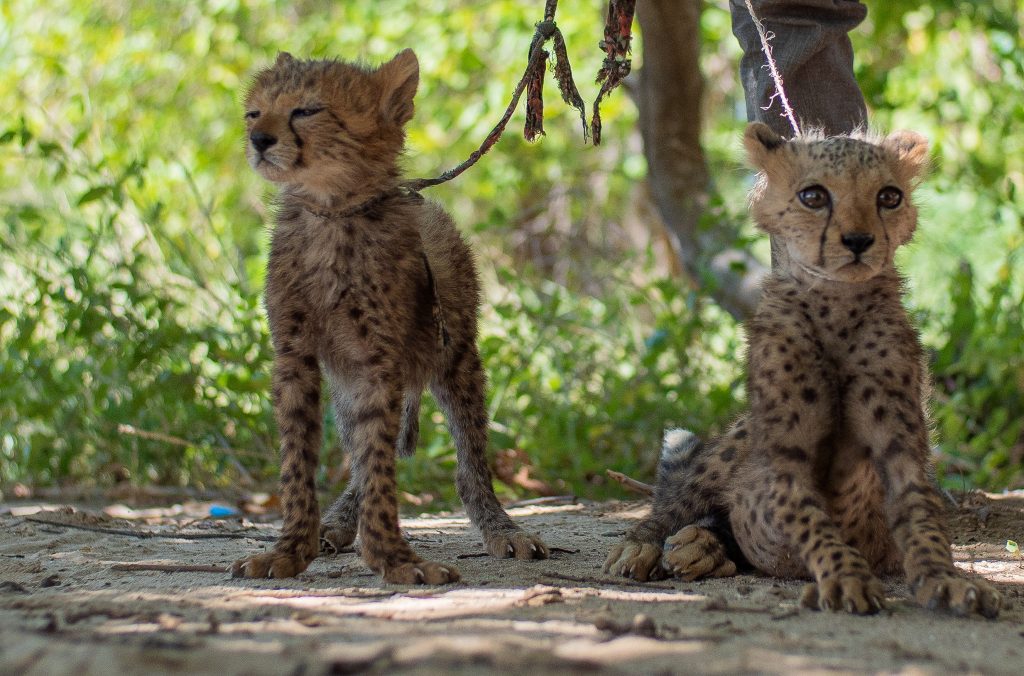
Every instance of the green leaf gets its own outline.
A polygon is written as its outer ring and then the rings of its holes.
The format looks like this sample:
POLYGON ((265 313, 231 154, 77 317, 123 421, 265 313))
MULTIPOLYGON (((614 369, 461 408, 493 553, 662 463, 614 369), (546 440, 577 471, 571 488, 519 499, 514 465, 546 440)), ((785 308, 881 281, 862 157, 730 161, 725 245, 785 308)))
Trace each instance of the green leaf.
POLYGON ((81 206, 90 202, 95 201, 111 193, 112 187, 109 185, 100 185, 92 188, 87 191, 81 196, 77 202, 77 206, 81 206))

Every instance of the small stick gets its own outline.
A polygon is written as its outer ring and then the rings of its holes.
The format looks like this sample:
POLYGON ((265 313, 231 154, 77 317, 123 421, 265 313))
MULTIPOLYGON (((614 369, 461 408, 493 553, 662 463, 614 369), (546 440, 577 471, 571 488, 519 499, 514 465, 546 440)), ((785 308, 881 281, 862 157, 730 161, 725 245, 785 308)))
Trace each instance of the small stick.
POLYGON ((587 584, 591 586, 596 585, 611 585, 635 587, 646 589, 677 590, 675 586, 653 583, 644 583, 632 581, 625 579, 614 579, 590 578, 579 577, 546 571, 541 573, 542 576, 558 580, 587 584))
POLYGON ((550 552, 555 552, 571 554, 575 554, 580 553, 581 549, 570 549, 559 547, 553 546, 548 548, 550 552))
POLYGON ((571 504, 575 504, 578 499, 576 495, 560 495, 556 496, 547 496, 530 499, 526 499, 510 503, 505 506, 511 508, 540 505, 565 502, 571 504))
POLYGON ((486 552, 478 552, 476 553, 465 553, 457 555, 455 559, 485 558, 491 555, 486 552))
POLYGON ((638 493, 649 497, 654 495, 655 490, 653 486, 634 479, 622 473, 607 468, 606 472, 607 476, 628 489, 638 493))
POLYGON ((146 571, 177 572, 195 572, 218 573, 227 573, 230 569, 225 566, 221 566, 200 564, 196 565, 188 564, 164 564, 132 563, 113 564, 110 569, 118 571, 146 571))
POLYGON ((148 531, 123 529, 76 524, 39 518, 26 515, 25 520, 52 526, 138 538, 142 539, 151 538, 186 539, 196 540, 201 539, 250 539, 272 542, 278 540, 276 536, 240 533, 233 532, 229 533, 164 533, 148 531))
MULTIPOLYGON (((120 423, 116 426, 118 433, 137 437, 148 440, 161 442, 182 447, 202 447, 202 444, 169 434, 141 429, 128 424, 120 423)), ((231 455, 239 455, 262 459, 267 455, 259 452, 233 448, 228 446, 211 446, 211 448, 222 451, 231 455)))

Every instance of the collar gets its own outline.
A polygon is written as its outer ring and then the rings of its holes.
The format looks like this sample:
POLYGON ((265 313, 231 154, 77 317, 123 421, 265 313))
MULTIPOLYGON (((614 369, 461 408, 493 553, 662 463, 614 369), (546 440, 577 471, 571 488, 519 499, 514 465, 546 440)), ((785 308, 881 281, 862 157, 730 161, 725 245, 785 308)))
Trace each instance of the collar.
POLYGON ((423 199, 418 192, 402 187, 398 187, 379 193, 358 204, 341 209, 325 209, 297 195, 290 195, 304 211, 322 219, 339 219, 363 213, 393 197, 404 195, 414 196, 423 199))

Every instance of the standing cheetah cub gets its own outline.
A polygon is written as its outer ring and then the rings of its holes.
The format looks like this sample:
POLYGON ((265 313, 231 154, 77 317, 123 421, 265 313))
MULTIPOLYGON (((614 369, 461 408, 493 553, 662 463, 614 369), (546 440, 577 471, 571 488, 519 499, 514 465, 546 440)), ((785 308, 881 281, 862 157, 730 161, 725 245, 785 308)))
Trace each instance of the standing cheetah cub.
POLYGON ((442 207, 400 189, 397 161, 404 145, 404 125, 411 119, 419 69, 414 52, 407 49, 377 70, 330 60, 298 60, 283 52, 274 65, 258 73, 246 98, 247 158, 254 171, 282 187, 268 265, 265 300, 275 354, 272 393, 281 440, 281 483, 284 531, 272 550, 234 563, 233 576, 278 578, 298 575, 317 556, 320 536, 336 548, 350 544, 359 532, 363 559, 389 583, 442 584, 460 579, 455 567, 422 560, 403 539, 399 529, 395 474, 395 454, 411 455, 417 443, 420 400, 424 386, 429 387, 446 416, 458 451, 457 489, 473 523, 481 529, 488 552, 495 557, 547 558, 544 542, 516 526, 496 500, 485 455, 488 422, 484 396, 485 380, 476 344, 479 285, 471 253, 442 207), (315 476, 321 439, 321 370, 327 377, 343 443, 353 460, 350 485, 321 521, 315 491, 315 476))
POLYGON ((666 436, 651 516, 634 527, 609 555, 605 569, 641 580, 672 574, 685 579, 731 575, 743 559, 765 573, 783 577, 813 577, 804 594, 805 605, 869 615, 884 607, 884 588, 875 575, 895 573, 902 567, 916 601, 924 606, 993 617, 1000 611, 1001 597, 987 581, 964 578, 954 565, 943 525, 943 505, 930 479, 928 431, 923 409, 923 366, 919 339, 901 304, 902 284, 892 262, 895 249, 910 240, 916 226, 916 211, 909 198, 927 155, 927 140, 913 132, 897 132, 879 141, 857 136, 784 140, 763 124, 753 123, 743 138, 750 161, 762 173, 751 202, 758 227, 783 241, 790 269, 776 271, 766 282, 757 313, 747 326, 749 411, 718 441, 705 447, 688 432, 675 431, 666 436))

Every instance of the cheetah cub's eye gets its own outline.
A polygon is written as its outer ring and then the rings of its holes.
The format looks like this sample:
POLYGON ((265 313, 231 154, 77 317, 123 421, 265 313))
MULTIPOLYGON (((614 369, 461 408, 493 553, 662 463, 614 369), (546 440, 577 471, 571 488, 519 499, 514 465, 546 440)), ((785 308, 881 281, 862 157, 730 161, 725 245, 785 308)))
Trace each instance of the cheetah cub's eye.
POLYGON ((830 201, 830 196, 827 190, 823 187, 819 185, 814 185, 798 191, 797 195, 801 203, 805 206, 811 209, 817 210, 829 205, 830 201))
POLYGON ((311 107, 309 108, 297 108, 292 110, 291 115, 292 118, 309 117, 318 113, 325 109, 322 107, 311 107))
POLYGON ((894 187, 885 187, 879 191, 877 198, 877 203, 880 208, 893 209, 897 207, 901 204, 903 196, 902 192, 898 189, 894 187))
POLYGON ((252 110, 245 113, 245 119, 250 120, 254 120, 260 117, 260 111, 256 110, 252 110))

